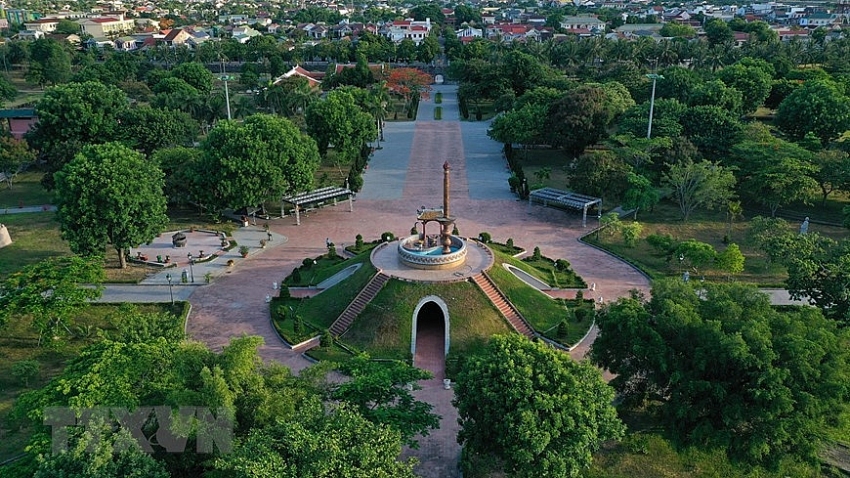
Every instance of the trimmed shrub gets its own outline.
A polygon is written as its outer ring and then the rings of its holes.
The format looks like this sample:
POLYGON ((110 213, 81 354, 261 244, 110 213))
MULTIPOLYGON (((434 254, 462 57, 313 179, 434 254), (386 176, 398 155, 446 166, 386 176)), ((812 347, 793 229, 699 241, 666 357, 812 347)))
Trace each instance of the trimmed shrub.
POLYGON ((508 238, 506 242, 506 246, 510 248, 514 248, 514 242, 512 238, 508 238))
POLYGON ((442 108, 440 107, 436 107, 434 111, 434 119, 437 120, 441 120, 442 118, 442 108))
POLYGON ((389 242, 394 240, 395 238, 394 234, 388 231, 381 234, 381 240, 384 242, 389 242))
POLYGON ((358 249, 362 248, 364 244, 363 241, 363 237, 361 234, 357 234, 355 240, 355 247, 358 249))
POLYGON ((535 246, 533 250, 533 254, 532 255, 531 260, 535 261, 540 260, 542 259, 542 255, 539 247, 535 246))
POLYGON ((479 235, 479 240, 484 243, 490 243, 492 239, 490 234, 487 232, 481 232, 479 235))

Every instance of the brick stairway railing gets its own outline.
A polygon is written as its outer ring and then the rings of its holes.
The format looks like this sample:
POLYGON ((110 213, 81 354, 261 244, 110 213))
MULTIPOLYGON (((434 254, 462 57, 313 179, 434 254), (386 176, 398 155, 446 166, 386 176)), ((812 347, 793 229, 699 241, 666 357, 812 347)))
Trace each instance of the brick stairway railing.
POLYGON ((516 331, 530 338, 536 338, 537 334, 527 321, 507 298, 498 288, 486 273, 482 272, 471 277, 473 281, 485 293, 490 300, 516 331))
POLYGON ((330 328, 330 332, 336 336, 342 335, 350 326, 354 320, 365 308, 368 304, 378 293, 390 277, 380 272, 378 272, 360 292, 333 323, 330 328))

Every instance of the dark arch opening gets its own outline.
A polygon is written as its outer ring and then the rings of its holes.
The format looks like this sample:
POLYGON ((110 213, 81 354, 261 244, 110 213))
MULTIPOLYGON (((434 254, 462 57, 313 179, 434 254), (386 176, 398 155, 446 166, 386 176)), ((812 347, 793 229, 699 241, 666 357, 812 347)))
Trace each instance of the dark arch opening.
POLYGON ((414 362, 415 366, 432 372, 435 378, 440 379, 444 378, 445 358, 445 318, 442 310, 436 302, 430 301, 422 305, 417 315, 416 336, 416 344, 414 362))

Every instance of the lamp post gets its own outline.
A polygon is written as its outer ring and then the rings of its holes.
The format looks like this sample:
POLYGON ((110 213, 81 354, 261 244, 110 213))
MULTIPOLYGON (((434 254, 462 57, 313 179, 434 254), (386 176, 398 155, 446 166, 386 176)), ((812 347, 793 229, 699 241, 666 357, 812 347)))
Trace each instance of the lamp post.
POLYGON ((194 283, 194 274, 193 270, 194 258, 192 254, 188 253, 187 255, 189 262, 190 267, 191 283, 194 283))
POLYGON ((173 288, 172 277, 170 273, 166 275, 166 278, 168 282, 170 294, 171 304, 174 305, 173 288))
POLYGON ((597 242, 599 241, 599 237, 601 226, 601 216, 602 218, 601 208, 597 208, 597 221, 596 238, 597 242))
POLYGON ((652 85, 650 106, 649 115, 648 127, 647 132, 647 139, 651 139, 652 123, 654 107, 654 102, 656 87, 656 80, 665 78, 661 75, 652 73, 650 74, 646 74, 647 78, 652 79, 652 85))

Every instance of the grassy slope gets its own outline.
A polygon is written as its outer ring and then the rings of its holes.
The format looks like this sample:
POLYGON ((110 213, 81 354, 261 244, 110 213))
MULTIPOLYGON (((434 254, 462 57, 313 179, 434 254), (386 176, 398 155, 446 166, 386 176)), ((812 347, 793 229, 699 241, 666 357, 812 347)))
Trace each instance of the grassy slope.
POLYGON ((461 354, 493 335, 507 333, 512 330, 480 290, 471 282, 462 282, 447 284, 435 284, 413 283, 391 280, 352 325, 349 330, 341 339, 359 349, 366 350, 374 357, 385 358, 409 359, 413 313, 419 300, 428 295, 436 295, 446 302, 449 312, 451 352, 461 354))
MULTIPOLYGON (((565 317, 566 313, 564 306, 541 292, 530 287, 508 271, 503 268, 502 263, 508 259, 501 254, 496 253, 494 265, 488 273, 499 288, 511 301, 536 330, 553 339, 557 326, 565 317)), ((590 324, 580 324, 573 322, 569 322, 569 332, 563 341, 567 346, 576 343, 586 332, 590 324)))

